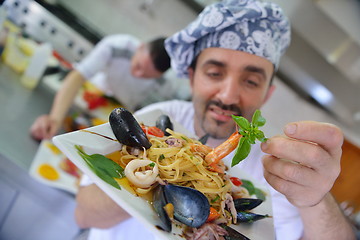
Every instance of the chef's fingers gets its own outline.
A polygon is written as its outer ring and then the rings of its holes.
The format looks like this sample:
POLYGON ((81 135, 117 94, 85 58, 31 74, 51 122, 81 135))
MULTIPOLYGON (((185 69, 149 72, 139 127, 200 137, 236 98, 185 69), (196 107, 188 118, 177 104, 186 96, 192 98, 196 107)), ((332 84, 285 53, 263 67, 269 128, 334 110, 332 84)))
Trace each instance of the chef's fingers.
POLYGON ((264 176, 268 183, 276 190, 281 193, 285 195, 288 200, 294 205, 298 207, 305 207, 312 206, 318 203, 323 197, 323 192, 316 189, 312 189, 307 186, 301 185, 284 179, 267 171, 268 170, 264 169, 264 176))
POLYGON ((318 144, 333 156, 338 157, 341 153, 341 148, 343 141, 343 133, 339 128, 334 125, 328 123, 324 123, 312 121, 303 121, 299 122, 295 122, 287 124, 284 129, 284 133, 289 137, 318 144))
POLYGON ((280 159, 286 159, 290 161, 296 162, 310 168, 314 169, 318 171, 332 171, 332 168, 338 164, 338 161, 333 159, 331 155, 319 145, 311 142, 307 142, 299 140, 289 138, 285 136, 276 136, 269 139, 261 145, 263 151, 280 159))
POLYGON ((293 162, 287 160, 279 159, 271 155, 263 156, 263 161, 264 169, 268 172, 278 177, 287 181, 292 182, 304 186, 310 186, 317 182, 321 181, 317 172, 313 169, 303 165, 293 162))
POLYGON ((48 133, 49 125, 50 124, 49 119, 47 115, 42 115, 36 119, 30 129, 30 133, 34 139, 35 138, 36 140, 40 140, 45 139, 48 133))

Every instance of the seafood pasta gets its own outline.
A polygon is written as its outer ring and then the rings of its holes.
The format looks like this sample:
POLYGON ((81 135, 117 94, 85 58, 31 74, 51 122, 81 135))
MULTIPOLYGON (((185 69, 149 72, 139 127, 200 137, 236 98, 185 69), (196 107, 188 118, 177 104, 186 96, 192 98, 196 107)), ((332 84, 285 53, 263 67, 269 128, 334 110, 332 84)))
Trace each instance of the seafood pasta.
MULTIPOLYGON (((254 193, 248 193, 251 188, 243 187, 242 182, 239 178, 229 176, 225 171, 225 166, 222 159, 231 152, 246 139, 246 132, 242 131, 243 137, 239 132, 235 132, 223 143, 214 149, 204 145, 199 141, 172 130, 172 124, 168 117, 160 116, 157 126, 151 127, 139 124, 130 112, 123 108, 117 108, 112 111, 109 117, 110 126, 117 140, 122 144, 120 150, 109 159, 99 154, 88 155, 77 146, 79 153, 100 178, 120 190, 119 184, 113 179, 125 177, 138 195, 147 197, 152 196, 151 202, 161 221, 161 229, 168 232, 172 232, 172 224, 175 220, 184 226, 184 236, 188 239, 194 240, 207 239, 229 239, 249 239, 228 226, 232 224, 236 224, 240 222, 253 222, 269 216, 254 213, 250 211, 262 203, 263 199, 250 198, 254 193)), ((253 130, 258 127, 246 124, 253 130)), ((257 119, 262 120, 259 113, 257 119)), ((251 186, 253 192, 255 187, 251 186)))
MULTIPOLYGON (((222 173, 212 171, 204 158, 212 149, 200 143, 199 141, 189 138, 182 134, 167 129, 170 136, 159 137, 148 134, 149 141, 152 145, 148 150, 136 151, 123 144, 121 151, 120 158, 118 164, 125 167, 125 174, 129 181, 136 186, 136 191, 140 194, 144 194, 152 189, 156 181, 165 182, 196 189, 203 193, 208 199, 212 206, 220 213, 225 214, 224 209, 221 209, 220 203, 226 199, 227 195, 230 191, 232 186, 226 175, 222 173), (142 167, 143 160, 150 160, 142 167)), ((246 190, 242 189, 244 197, 247 197, 246 190)))

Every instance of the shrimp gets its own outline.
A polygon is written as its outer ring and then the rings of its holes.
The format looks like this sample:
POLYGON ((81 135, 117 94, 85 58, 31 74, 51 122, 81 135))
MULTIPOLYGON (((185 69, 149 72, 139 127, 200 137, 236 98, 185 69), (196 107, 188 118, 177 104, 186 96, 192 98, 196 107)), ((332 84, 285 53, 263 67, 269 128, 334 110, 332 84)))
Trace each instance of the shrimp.
POLYGON ((200 156, 203 158, 213 150, 211 147, 205 145, 199 144, 191 144, 190 147, 191 152, 200 156))
POLYGON ((224 165, 222 161, 220 160, 222 159, 232 152, 237 146, 239 141, 242 136, 238 132, 234 132, 227 140, 215 148, 209 153, 206 155, 205 160, 208 164, 210 168, 209 169, 213 171, 223 173, 224 171, 222 166, 224 165))

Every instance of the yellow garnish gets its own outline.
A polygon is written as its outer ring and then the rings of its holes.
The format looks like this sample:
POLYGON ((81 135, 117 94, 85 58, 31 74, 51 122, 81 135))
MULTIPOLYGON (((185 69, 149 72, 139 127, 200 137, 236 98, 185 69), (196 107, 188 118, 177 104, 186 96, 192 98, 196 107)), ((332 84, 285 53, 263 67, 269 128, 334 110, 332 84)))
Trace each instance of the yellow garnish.
POLYGON ((61 154, 61 152, 55 145, 50 142, 46 142, 46 146, 56 155, 61 154))
POLYGON ((105 123, 108 122, 102 119, 97 118, 93 118, 92 120, 91 118, 92 124, 93 125, 95 126, 100 125, 105 123))
POLYGON ((58 172, 55 168, 48 164, 41 164, 38 169, 38 173, 43 177, 51 181, 55 181, 55 180, 59 179, 60 176, 58 172))

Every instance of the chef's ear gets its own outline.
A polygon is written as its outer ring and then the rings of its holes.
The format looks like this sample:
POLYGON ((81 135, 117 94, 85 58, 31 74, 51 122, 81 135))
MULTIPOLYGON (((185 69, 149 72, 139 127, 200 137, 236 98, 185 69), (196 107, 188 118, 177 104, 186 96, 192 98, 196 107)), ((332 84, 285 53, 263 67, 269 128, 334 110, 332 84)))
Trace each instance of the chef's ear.
POLYGON ((193 87, 194 81, 194 69, 191 67, 189 67, 188 70, 188 74, 190 82, 190 86, 193 87))

